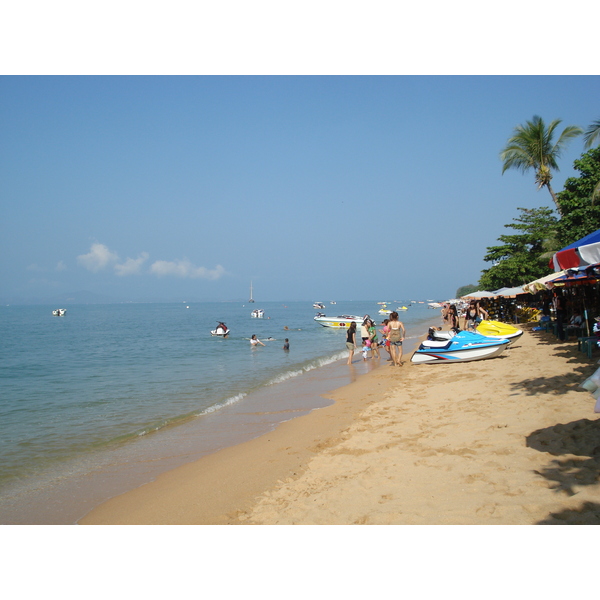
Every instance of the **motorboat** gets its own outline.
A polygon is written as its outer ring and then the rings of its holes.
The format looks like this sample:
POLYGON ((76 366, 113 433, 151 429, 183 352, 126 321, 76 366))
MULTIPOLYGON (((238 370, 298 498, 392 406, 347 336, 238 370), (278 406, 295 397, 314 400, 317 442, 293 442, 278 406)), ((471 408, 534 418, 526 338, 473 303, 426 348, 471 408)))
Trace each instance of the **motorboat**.
POLYGON ((313 308, 318 309, 324 309, 325 307, 324 303, 320 302, 317 302, 313 303, 313 308))
POLYGON ((476 328, 477 333, 482 335, 505 339, 514 340, 518 338, 523 334, 522 330, 508 324, 496 321, 488 320, 483 320, 476 328))
POLYGON ((229 335, 230 331, 226 324, 222 322, 218 322, 218 324, 215 330, 211 330, 211 335, 214 336, 226 337, 229 335))
POLYGON ((507 339, 493 339, 473 332, 461 331, 448 340, 425 340, 413 354, 410 361, 417 364, 443 362, 465 362, 490 358, 500 355, 511 342, 507 339))
POLYGON ((331 306, 332 305, 336 305, 337 304, 336 301, 330 301, 331 306))
POLYGON ((404 306, 400 307, 396 309, 397 313, 399 311, 404 311, 408 310, 408 307, 404 306))
POLYGON ((63 308, 59 308, 52 311, 53 316, 65 316, 67 310, 63 308))
POLYGON ((254 318, 263 318, 264 316, 264 310, 260 309, 254 309, 251 313, 251 317, 254 318))
POLYGON ((392 311, 389 309, 387 307, 384 303, 381 308, 378 312, 380 313, 378 314, 391 314, 392 311))
POLYGON ((357 325, 362 324, 367 317, 369 316, 361 317, 353 315, 343 315, 332 317, 327 317, 325 314, 319 313, 313 318, 316 322, 325 327, 336 328, 348 328, 352 322, 356 323, 357 325))
POLYGON ((442 308, 442 304, 435 302, 431 302, 427 304, 429 308, 438 309, 442 308))

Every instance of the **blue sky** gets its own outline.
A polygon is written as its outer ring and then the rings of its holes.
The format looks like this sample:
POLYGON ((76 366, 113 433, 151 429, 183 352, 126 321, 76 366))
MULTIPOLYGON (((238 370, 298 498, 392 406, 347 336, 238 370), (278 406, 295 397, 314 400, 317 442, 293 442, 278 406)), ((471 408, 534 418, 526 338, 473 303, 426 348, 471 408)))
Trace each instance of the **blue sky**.
MULTIPOLYGON (((517 207, 551 206, 549 192, 536 190, 533 174, 501 173, 500 151, 515 126, 538 114, 548 122, 555 119, 585 127, 600 117, 600 77, 589 76, 170 76, 0 76, 0 167, 2 202, 0 272, 0 297, 31 299, 84 290, 121 299, 225 300, 246 298, 251 279, 256 300, 417 299, 452 297, 459 286, 477 282, 484 264, 483 255, 518 214, 517 207)), ((571 142, 552 184, 558 192, 584 148, 582 139, 571 142)))

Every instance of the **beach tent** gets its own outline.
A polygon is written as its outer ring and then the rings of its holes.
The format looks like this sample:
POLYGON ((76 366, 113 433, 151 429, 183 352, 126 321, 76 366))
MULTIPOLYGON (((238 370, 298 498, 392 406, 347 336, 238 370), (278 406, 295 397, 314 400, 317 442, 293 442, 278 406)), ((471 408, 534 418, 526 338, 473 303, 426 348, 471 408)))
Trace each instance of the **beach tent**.
POLYGON ((575 268, 583 266, 592 265, 600 262, 600 229, 573 243, 554 254, 554 255, 549 265, 556 271, 575 268))

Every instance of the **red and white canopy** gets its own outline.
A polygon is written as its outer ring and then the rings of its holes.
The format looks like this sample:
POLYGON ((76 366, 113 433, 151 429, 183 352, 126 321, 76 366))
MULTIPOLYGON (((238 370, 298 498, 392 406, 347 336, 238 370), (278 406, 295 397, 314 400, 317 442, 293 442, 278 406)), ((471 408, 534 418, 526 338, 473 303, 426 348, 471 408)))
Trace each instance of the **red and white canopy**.
POLYGON ((594 264, 600 262, 600 230, 597 230, 557 252, 553 257, 551 263, 555 271, 559 271, 594 264))

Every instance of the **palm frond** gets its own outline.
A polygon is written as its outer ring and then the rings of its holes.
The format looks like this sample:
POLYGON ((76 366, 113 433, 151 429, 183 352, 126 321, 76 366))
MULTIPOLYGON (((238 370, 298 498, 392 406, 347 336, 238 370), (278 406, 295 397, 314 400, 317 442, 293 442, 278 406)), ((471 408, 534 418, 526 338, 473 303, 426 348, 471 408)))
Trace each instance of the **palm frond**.
POLYGON ((588 150, 596 141, 596 140, 600 141, 600 120, 596 120, 589 126, 584 135, 585 147, 588 150))

